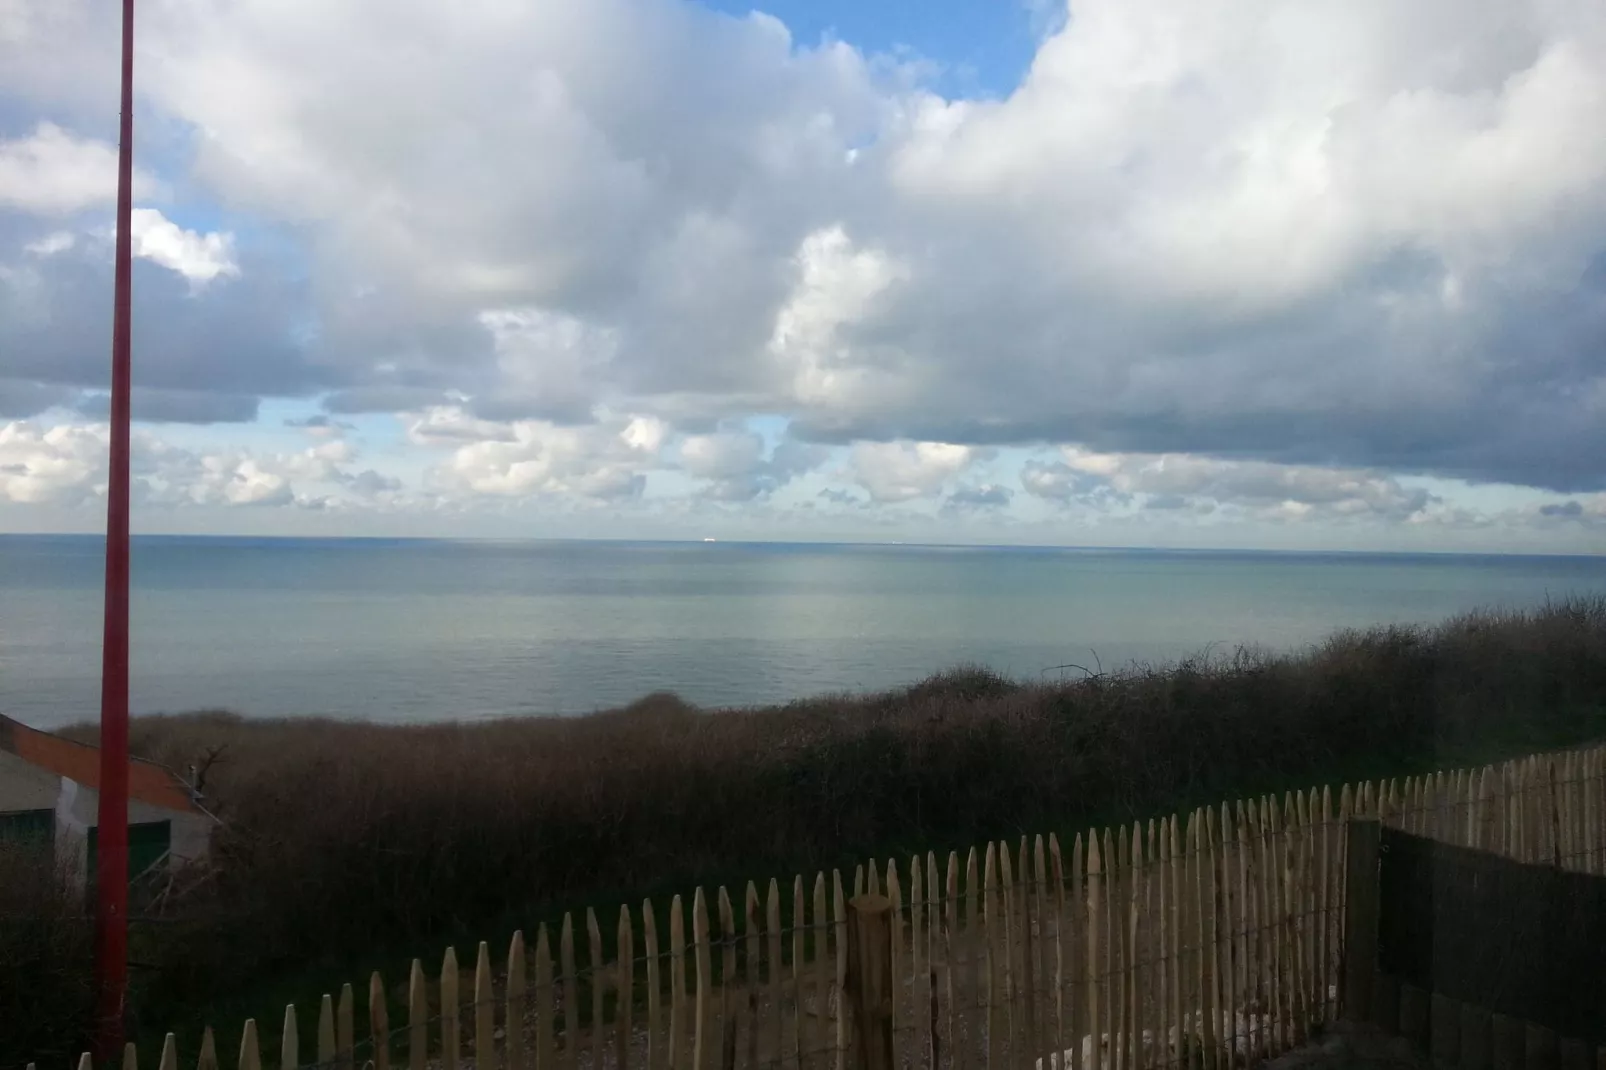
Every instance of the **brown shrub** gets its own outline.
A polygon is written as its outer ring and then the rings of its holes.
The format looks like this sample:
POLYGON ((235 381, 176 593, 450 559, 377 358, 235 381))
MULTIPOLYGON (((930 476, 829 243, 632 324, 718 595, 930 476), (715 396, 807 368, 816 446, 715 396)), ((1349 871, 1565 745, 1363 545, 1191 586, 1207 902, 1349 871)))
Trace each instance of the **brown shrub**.
POLYGON ((1537 746, 1597 734, 1606 719, 1606 600, 1561 603, 1530 614, 1475 614, 1432 629, 1393 627, 1344 633, 1299 656, 1244 652, 1153 668, 1140 666, 1066 683, 1020 683, 977 669, 956 670, 892 694, 819 698, 772 709, 697 712, 669 694, 589 717, 407 726, 311 720, 247 720, 221 713, 139 719, 134 736, 138 751, 177 768, 223 747, 209 775, 208 802, 226 821, 215 842, 216 880, 166 942, 172 999, 213 994, 271 967, 406 947, 519 913, 525 921, 554 904, 621 900, 702 881, 792 874, 892 850, 960 847, 988 837, 1059 830, 1335 777, 1436 766, 1483 750, 1537 746))

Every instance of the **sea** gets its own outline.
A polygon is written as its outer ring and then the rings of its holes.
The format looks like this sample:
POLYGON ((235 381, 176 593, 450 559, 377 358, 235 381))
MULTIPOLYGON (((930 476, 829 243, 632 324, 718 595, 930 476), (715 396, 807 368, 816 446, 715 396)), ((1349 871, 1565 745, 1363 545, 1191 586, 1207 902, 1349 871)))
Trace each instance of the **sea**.
MULTIPOLYGON (((958 664, 984 665, 1021 679, 1056 679, 1197 655, 1226 656, 1241 646, 1297 652, 1339 629, 1394 622, 1427 623, 1478 607, 1530 607, 1575 594, 1606 594, 1606 557, 1408 555, 887 545, 140 537, 133 544, 131 707, 137 713, 227 709, 252 717, 331 717, 391 723, 588 713, 666 690, 704 708, 772 704, 828 693, 859 693, 897 687, 958 664)), ((0 711, 41 728, 97 717, 102 619, 102 542, 93 536, 0 536, 0 711)))

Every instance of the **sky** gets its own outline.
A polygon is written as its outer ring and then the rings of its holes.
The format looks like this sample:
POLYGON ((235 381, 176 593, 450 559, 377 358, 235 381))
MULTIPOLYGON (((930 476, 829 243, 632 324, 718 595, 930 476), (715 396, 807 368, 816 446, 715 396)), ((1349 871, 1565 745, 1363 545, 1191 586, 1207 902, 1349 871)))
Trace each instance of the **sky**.
MULTIPOLYGON (((224 534, 765 539, 1574 553, 1606 551, 1606 72, 1606 6, 1595 0, 1076 0, 774 0, 142 0, 138 18, 134 242, 135 531, 224 534)), ((97 531, 104 525, 117 99, 117 6, 98 0, 0 0, 0 531, 97 531)))

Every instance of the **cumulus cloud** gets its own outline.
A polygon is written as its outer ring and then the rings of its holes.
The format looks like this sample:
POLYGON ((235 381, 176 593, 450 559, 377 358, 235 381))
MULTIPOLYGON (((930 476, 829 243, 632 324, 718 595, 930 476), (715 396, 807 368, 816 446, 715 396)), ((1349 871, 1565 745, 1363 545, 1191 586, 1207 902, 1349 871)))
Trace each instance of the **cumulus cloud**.
POLYGON ((1529 519, 1536 517, 1541 525, 1569 527, 1582 526, 1587 528, 1606 527, 1606 494, 1596 494, 1581 498, 1572 498, 1557 502, 1545 503, 1529 511, 1529 519))
POLYGON ((231 505, 275 506, 289 504, 295 499, 288 477, 267 469, 254 458, 235 459, 219 456, 208 456, 201 460, 201 478, 191 485, 192 498, 199 504, 208 504, 219 501, 231 505))
POLYGON ((20 421, 0 425, 0 499, 23 504, 73 504, 92 496, 105 481, 108 441, 104 428, 65 425, 46 428, 20 421))
POLYGON ((816 496, 819 500, 836 505, 863 508, 870 504, 867 500, 860 497, 851 490, 837 487, 828 487, 820 490, 816 496))
MULTIPOLYGON (((201 424, 249 422, 257 415, 258 399, 253 395, 230 394, 200 390, 168 389, 134 386, 131 397, 132 418, 141 422, 201 424)), ((110 396, 108 392, 90 391, 79 396, 72 408, 82 415, 98 419, 106 419, 110 410, 110 396)), ((106 356, 109 361, 109 343, 106 356)))
MULTIPOLYGON (((251 421, 263 396, 306 395, 329 381, 332 375, 287 326, 295 317, 307 280, 293 278, 285 264, 271 264, 236 253, 220 235, 185 231, 156 213, 142 217, 146 243, 133 265, 133 345, 138 393, 134 400, 137 418, 188 422, 251 421)), ((56 405, 80 396, 90 414, 108 387, 111 331, 112 253, 110 233, 99 225, 75 231, 70 245, 54 237, 59 231, 37 231, 0 211, 0 396, 23 390, 4 383, 29 384, 34 397, 56 405), (56 246, 49 256, 26 252, 22 246, 43 241, 56 246)), ((15 415, 36 415, 44 406, 15 415)))
POLYGON ((1021 482, 1026 492, 1040 498, 1063 502, 1086 496, 1107 486, 1099 474, 1080 470, 1062 461, 1043 461, 1034 459, 1025 464, 1020 475, 1021 482))
POLYGON ((850 467, 853 478, 879 503, 897 503, 936 495, 956 476, 963 472, 975 458, 975 451, 968 446, 937 442, 857 442, 850 452, 850 467))
POLYGON ((906 269, 878 249, 857 249, 841 225, 835 225, 810 233, 802 242, 795 257, 796 275, 793 290, 776 315, 768 349, 784 378, 782 382, 798 405, 813 408, 874 411, 876 396, 890 386, 889 377, 850 345, 848 332, 868 315, 883 292, 897 280, 906 276, 906 269))
MULTIPOLYGON (((984 447, 1082 445, 1019 472, 1030 500, 1202 510, 1217 502, 1272 515, 1412 519, 1438 507, 1404 473, 1515 483, 1580 495, 1606 487, 1606 139, 1606 6, 1529 0, 1393 5, 1374 0, 1106 0, 1033 6, 1040 47, 1022 84, 996 99, 944 98, 917 64, 864 55, 844 41, 800 46, 773 17, 729 17, 681 0, 565 0, 544 4, 241 0, 224 6, 153 0, 142 9, 144 106, 184 136, 186 169, 161 177, 251 221, 191 231, 152 209, 143 223, 135 318, 142 385, 196 416, 248 420, 261 396, 322 396, 329 413, 407 412, 409 443, 443 453, 439 479, 466 494, 630 496, 654 465, 677 464, 712 498, 757 500, 814 465, 798 450, 847 445, 849 477, 880 504, 963 496, 984 447), (739 429, 755 413, 790 417, 796 442, 768 455, 739 429), (659 421, 624 435, 622 412, 659 421)), ((0 90, 35 122, 0 147, 0 412, 30 414, 105 390, 105 246, 73 215, 105 207, 113 157, 76 85, 99 85, 115 11, 89 0, 14 0, 0 46, 0 90)))
POLYGON ((164 217, 160 211, 142 208, 132 210, 130 231, 132 255, 150 260, 179 274, 198 288, 220 277, 239 276, 240 270, 233 253, 234 238, 232 234, 215 232, 203 234, 184 229, 164 217))
POLYGON ((679 446, 679 464, 690 476, 708 481, 703 491, 706 496, 720 501, 744 502, 768 495, 824 461, 828 452, 819 447, 789 440, 781 441, 767 456, 764 438, 755 431, 741 429, 685 436, 679 446))
POLYGON ((468 414, 461 405, 433 407, 410 417, 407 423, 407 435, 415 445, 435 445, 493 440, 507 442, 514 442, 514 434, 510 426, 492 421, 479 419, 468 414))
MULTIPOLYGON (((372 503, 406 490, 398 478, 372 470, 350 471, 361 454, 351 443, 337 439, 297 452, 257 451, 238 449, 198 450, 177 446, 144 429, 136 429, 133 439, 131 471, 135 500, 142 508, 328 506, 354 501, 372 503)), ((105 423, 63 423, 48 427, 26 420, 0 424, 0 502, 31 505, 86 506, 105 494, 109 436, 105 423)))
POLYGON ((491 310, 480 314, 479 321, 492 335, 500 377, 492 392, 473 399, 474 411, 487 417, 502 418, 536 415, 568 422, 587 422, 618 346, 617 331, 595 327, 575 317, 538 308, 491 310))
POLYGON ((312 438, 339 438, 349 431, 354 430, 355 425, 324 413, 317 413, 300 418, 290 418, 283 421, 284 426, 301 430, 312 438))
POLYGON ((441 409, 422 414, 413 427, 430 429, 421 441, 438 443, 459 442, 435 471, 442 485, 459 492, 492 497, 518 498, 542 495, 570 495, 580 499, 607 500, 638 497, 644 488, 646 471, 659 466, 658 454, 667 433, 661 422, 649 417, 615 417, 587 426, 566 426, 543 420, 520 420, 501 425, 466 417, 460 409, 441 409))
MULTIPOLYGON (((49 121, 40 121, 30 135, 0 141, 0 207, 43 215, 65 215, 113 201, 116 195, 117 155, 116 146, 77 136, 49 121)), ((142 170, 135 173, 134 195, 145 198, 159 191, 159 184, 142 170)), ((0 57, 6 54, 4 39, 0 39, 0 57)))
POLYGON ((0 419, 14 419, 30 417, 54 407, 69 405, 78 397, 77 391, 62 386, 0 377, 0 419))
POLYGON ((1268 517, 1302 519, 1317 511, 1328 517, 1368 516, 1401 521, 1420 514, 1439 500, 1424 489, 1407 487, 1392 475, 1366 470, 1278 464, 1260 461, 1235 461, 1181 454, 1116 454, 1095 452, 1082 447, 1066 447, 1056 462, 1029 461, 1021 473, 1023 486, 1036 496, 1062 501, 1113 494, 1125 499, 1143 495, 1145 508, 1167 510, 1233 505, 1262 510, 1268 517))
POLYGON ((343 480, 346 486, 362 498, 373 498, 389 493, 400 491, 403 487, 402 481, 395 477, 383 475, 372 469, 366 469, 343 480))
POLYGON ((1009 505, 1013 497, 1013 492, 1007 487, 997 484, 985 483, 974 486, 961 487, 949 494, 944 503, 945 508, 956 510, 978 510, 1002 508, 1009 505))
POLYGON ((24 245, 24 251, 36 256, 51 256, 71 249, 76 243, 76 237, 69 231, 55 231, 24 245))

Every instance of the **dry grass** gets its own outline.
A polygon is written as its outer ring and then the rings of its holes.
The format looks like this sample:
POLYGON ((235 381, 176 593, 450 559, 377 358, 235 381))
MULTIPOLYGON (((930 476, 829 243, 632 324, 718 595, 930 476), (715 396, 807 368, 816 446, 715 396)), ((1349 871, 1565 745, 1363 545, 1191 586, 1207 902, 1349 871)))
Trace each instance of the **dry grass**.
POLYGON ((1341 634, 1303 655, 1282 657, 1245 652, 1052 684, 1021 684, 978 669, 959 669, 891 694, 818 698, 772 709, 701 712, 662 694, 592 717, 406 727, 317 720, 245 720, 222 712, 140 719, 133 730, 135 751, 180 769, 223 747, 208 774, 207 798, 225 822, 216 842, 217 877, 187 920, 163 933, 161 1001, 182 1004, 333 955, 377 956, 381 949, 423 950, 447 933, 485 930, 514 913, 526 921, 554 905, 613 901, 711 879, 787 875, 898 848, 959 847, 987 837, 1058 829, 1321 779, 1379 774, 1598 735, 1606 718, 1606 600, 1562 602, 1529 614, 1475 614, 1432 629, 1388 628, 1341 634))

